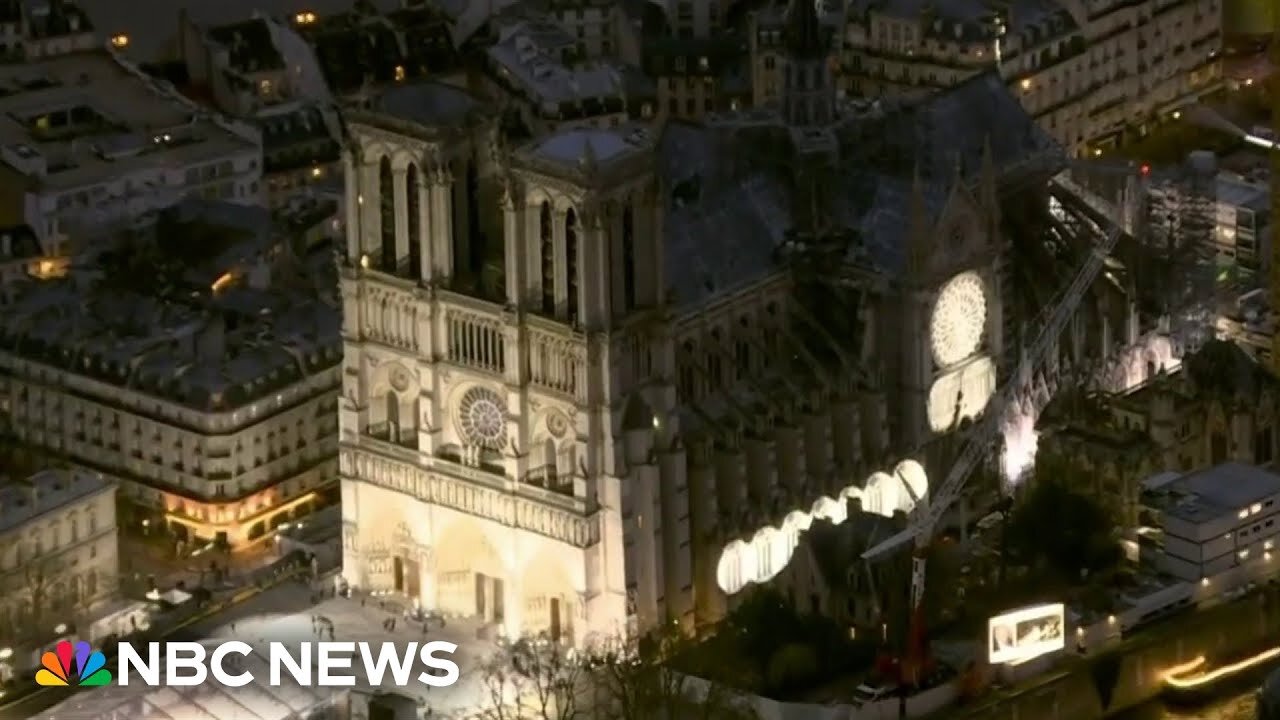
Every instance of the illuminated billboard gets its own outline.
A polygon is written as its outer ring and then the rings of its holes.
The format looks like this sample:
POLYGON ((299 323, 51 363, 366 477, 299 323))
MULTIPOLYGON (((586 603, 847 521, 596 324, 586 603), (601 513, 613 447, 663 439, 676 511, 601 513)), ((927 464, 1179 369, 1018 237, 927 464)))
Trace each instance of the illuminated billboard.
POLYGON ((1047 653, 1062 650, 1065 645, 1065 608, 1062 603, 1035 606, 1010 612, 991 618, 988 624, 988 650, 989 662, 993 664, 1023 662, 1047 653))

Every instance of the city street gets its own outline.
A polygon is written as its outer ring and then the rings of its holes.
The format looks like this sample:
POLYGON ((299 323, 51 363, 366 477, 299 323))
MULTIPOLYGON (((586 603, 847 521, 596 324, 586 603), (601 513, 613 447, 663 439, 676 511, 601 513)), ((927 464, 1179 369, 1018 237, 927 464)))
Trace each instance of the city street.
POLYGON ((267 541, 230 554, 212 549, 191 557, 191 549, 187 549, 187 557, 176 557, 174 542, 167 536, 144 536, 122 531, 119 537, 119 555, 121 559, 122 590, 128 595, 139 597, 147 591, 150 578, 162 590, 176 586, 181 581, 188 587, 196 587, 208 578, 210 563, 214 563, 218 568, 228 570, 232 581, 279 559, 275 543, 267 541))

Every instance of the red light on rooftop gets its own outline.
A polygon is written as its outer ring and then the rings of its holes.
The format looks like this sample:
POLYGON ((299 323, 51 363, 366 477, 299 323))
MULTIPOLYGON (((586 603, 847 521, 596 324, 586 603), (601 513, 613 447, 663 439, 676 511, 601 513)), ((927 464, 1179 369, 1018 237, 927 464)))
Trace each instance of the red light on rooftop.
POLYGON ((1151 169, 1149 165, 1143 164, 1140 168, 1141 175, 1146 176, 1150 174, 1151 169))

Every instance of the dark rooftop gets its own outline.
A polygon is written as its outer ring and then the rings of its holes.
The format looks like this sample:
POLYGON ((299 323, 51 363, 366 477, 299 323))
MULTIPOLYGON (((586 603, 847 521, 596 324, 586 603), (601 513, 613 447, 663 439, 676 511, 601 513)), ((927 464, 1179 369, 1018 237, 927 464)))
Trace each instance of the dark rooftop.
MULTIPOLYGON (((856 230, 859 242, 849 248, 848 262, 870 265, 892 277, 905 270, 905 235, 911 213, 922 212, 933 218, 940 211, 957 181, 971 186, 981 172, 984 155, 989 152, 993 171, 1002 181, 1029 173, 1046 180, 1066 162, 1061 148, 1035 124, 997 74, 984 73, 910 106, 850 109, 835 132, 839 142, 837 170, 828 188, 837 226, 856 230)), ((670 192, 666 222, 667 274, 679 304, 693 304, 729 288, 748 286, 778 268, 775 257, 793 222, 786 168, 797 153, 786 127, 766 110, 754 110, 716 117, 714 127, 682 123, 668 124, 662 139, 659 166, 670 192)))
POLYGON ((293 255, 291 239, 276 230, 267 211, 193 200, 165 212, 150 232, 124 240, 118 248, 103 254, 91 269, 76 269, 65 279, 29 283, 0 318, 0 345, 9 353, 204 411, 229 411, 275 393, 341 361, 340 322, 331 257, 324 247, 305 256, 293 255))
POLYGON ((440 12, 427 4, 398 9, 386 14, 379 14, 372 7, 356 8, 349 12, 318 18, 316 22, 296 28, 314 49, 323 74, 335 93, 346 94, 358 91, 367 83, 378 85, 394 83, 402 73, 404 81, 435 77, 455 71, 460 65, 460 58, 452 43, 448 21, 440 12))
POLYGON ((230 66, 241 73, 251 73, 284 69, 284 61, 276 47, 270 29, 264 19, 256 18, 242 22, 210 28, 207 32, 211 39, 228 50, 230 66))
POLYGON ((450 128, 471 124, 472 117, 480 107, 478 102, 464 90, 450 85, 434 82, 422 82, 392 87, 379 95, 373 109, 391 116, 427 127, 439 127, 450 128))

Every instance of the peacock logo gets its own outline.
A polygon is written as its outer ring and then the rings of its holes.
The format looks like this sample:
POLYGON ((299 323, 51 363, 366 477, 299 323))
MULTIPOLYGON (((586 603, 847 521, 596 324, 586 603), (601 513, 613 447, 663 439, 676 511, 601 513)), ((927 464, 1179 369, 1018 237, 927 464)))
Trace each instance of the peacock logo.
POLYGON ((96 687, 110 684, 113 678, 112 673, 105 667, 106 661, 103 652, 92 650, 90 644, 82 641, 74 643, 64 640, 57 644, 54 651, 46 651, 42 657, 42 668, 38 670, 35 677, 36 683, 41 686, 80 687, 96 687))

